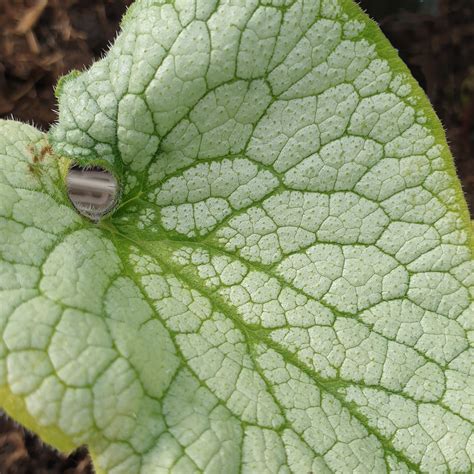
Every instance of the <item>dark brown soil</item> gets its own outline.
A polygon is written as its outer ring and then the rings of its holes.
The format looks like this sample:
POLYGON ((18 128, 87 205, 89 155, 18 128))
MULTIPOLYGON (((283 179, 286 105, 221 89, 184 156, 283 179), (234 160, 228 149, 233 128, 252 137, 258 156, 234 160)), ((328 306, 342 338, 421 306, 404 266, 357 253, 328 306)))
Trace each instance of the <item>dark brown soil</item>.
POLYGON ((0 0, 0 116, 10 116, 27 121, 31 121, 45 130, 56 118, 53 90, 58 78, 73 69, 83 69, 91 64, 94 59, 102 54, 116 34, 119 22, 130 0, 0 0))
MULTIPOLYGON (((59 77, 72 69, 82 69, 91 64, 94 59, 101 56, 116 34, 120 18, 132 0, 0 0, 0 117, 13 117, 31 122, 46 130, 56 118, 53 88, 59 77)), ((360 0, 361 4, 379 23, 428 94, 447 131, 448 137, 471 209, 474 210, 474 0, 360 0)), ((5 417, 0 419, 0 474, 84 474, 93 472, 86 450, 82 448, 69 456, 61 455, 44 445, 34 436, 5 417)))
POLYGON ((80 448, 68 457, 58 453, 51 448, 43 444, 38 437, 23 429, 3 415, 0 419, 0 473, 5 474, 52 474, 56 473, 69 474, 93 474, 93 469, 86 448, 80 448))

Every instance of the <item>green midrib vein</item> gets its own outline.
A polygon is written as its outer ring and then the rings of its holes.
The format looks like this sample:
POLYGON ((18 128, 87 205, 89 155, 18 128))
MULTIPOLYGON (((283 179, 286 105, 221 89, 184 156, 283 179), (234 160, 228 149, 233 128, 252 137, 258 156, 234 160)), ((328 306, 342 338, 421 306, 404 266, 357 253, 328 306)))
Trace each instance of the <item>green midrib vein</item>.
MULTIPOLYGON (((130 244, 138 247, 146 254, 157 260, 166 274, 176 276, 191 288, 197 290, 209 300, 213 308, 232 320, 236 327, 240 330, 244 337, 256 370, 260 375, 273 399, 287 422, 275 432, 281 431, 292 424, 287 419, 284 409, 274 394, 272 387, 261 370, 258 363, 255 359, 253 347, 258 343, 262 343, 282 356, 285 361, 296 367, 312 379, 319 388, 332 396, 372 435, 379 441, 385 451, 385 457, 388 452, 404 463, 414 472, 421 473, 420 469, 401 452, 395 448, 391 442, 384 437, 374 428, 370 426, 366 417, 353 408, 353 404, 347 402, 337 389, 352 385, 366 387, 366 384, 345 382, 338 380, 324 379, 300 361, 290 352, 264 334, 261 329, 255 334, 255 329, 246 325, 230 306, 218 295, 212 292, 196 279, 192 278, 177 265, 173 264, 170 259, 161 258, 160 252, 156 247, 157 243, 148 241, 138 241, 118 232, 112 239, 124 264, 124 269, 128 266, 124 258, 124 254, 119 250, 123 245, 116 237, 127 240, 130 244)), ((166 326, 166 324, 160 317, 142 284, 138 275, 130 271, 126 273, 136 284, 159 320, 166 326)), ((176 248, 193 244, 189 242, 167 241, 166 244, 176 245, 176 248)), ((173 332, 168 330, 182 361, 186 360, 175 341, 173 332)), ((406 398, 411 398, 397 392, 391 392, 406 398)), ((193 369, 186 364, 188 370, 194 374, 193 369)), ((306 443, 296 431, 294 431, 301 440, 306 443)), ((215 247, 212 251, 219 251, 215 247)), ((385 458, 385 464, 389 467, 385 458)), ((245 261, 246 266, 250 264, 245 261)))

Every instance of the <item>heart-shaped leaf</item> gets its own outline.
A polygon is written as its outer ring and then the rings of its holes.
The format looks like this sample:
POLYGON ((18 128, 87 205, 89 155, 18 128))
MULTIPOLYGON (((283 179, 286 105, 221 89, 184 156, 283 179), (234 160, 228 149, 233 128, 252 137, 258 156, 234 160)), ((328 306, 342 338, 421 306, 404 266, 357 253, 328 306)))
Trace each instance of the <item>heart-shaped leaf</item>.
POLYGON ((472 472, 474 454, 473 291, 473 238, 468 212, 441 126, 429 103, 381 32, 351 0, 186 0, 171 2, 140 0, 128 12, 120 35, 106 57, 87 71, 66 76, 58 86, 60 118, 48 136, 17 122, 0 122, 0 372, 0 400, 7 411, 61 450, 87 443, 101 473, 175 473, 472 472), (86 173, 109 171, 98 192, 94 185, 102 177, 86 173), (78 190, 88 180, 88 191, 78 190))

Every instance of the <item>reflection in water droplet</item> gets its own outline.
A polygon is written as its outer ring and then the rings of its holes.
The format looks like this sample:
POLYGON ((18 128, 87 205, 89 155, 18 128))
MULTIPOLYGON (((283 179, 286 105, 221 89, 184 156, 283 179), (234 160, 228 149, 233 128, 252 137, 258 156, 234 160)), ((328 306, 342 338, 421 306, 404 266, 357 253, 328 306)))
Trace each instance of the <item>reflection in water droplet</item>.
POLYGON ((84 169, 77 167, 71 167, 67 177, 67 187, 69 196, 74 206, 78 212, 94 221, 99 221, 101 217, 110 212, 116 203, 118 191, 118 183, 114 176, 109 172, 100 168, 94 168, 84 169))

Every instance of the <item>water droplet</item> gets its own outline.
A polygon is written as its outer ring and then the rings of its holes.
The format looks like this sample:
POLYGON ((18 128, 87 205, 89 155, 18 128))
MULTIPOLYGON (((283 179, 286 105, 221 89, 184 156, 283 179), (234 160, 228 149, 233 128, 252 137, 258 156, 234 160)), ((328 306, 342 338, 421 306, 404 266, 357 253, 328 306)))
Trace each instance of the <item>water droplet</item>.
POLYGON ((83 215, 96 222, 112 210, 116 203, 118 194, 118 183, 114 176, 108 171, 97 167, 84 169, 76 166, 70 168, 67 178, 67 184, 68 194, 76 210, 83 215))

